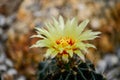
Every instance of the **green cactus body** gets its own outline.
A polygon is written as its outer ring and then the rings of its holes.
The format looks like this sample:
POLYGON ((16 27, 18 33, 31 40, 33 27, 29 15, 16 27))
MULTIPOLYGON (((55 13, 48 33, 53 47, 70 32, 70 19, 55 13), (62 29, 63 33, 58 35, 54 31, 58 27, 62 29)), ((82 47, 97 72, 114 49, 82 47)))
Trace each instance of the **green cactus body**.
POLYGON ((66 64, 59 62, 60 63, 56 62, 58 60, 53 59, 51 60, 47 60, 40 63, 38 69, 38 79, 36 80, 105 80, 105 79, 102 75, 95 72, 95 69, 93 64, 89 62, 84 62, 80 60, 74 59, 70 60, 73 61, 66 64))

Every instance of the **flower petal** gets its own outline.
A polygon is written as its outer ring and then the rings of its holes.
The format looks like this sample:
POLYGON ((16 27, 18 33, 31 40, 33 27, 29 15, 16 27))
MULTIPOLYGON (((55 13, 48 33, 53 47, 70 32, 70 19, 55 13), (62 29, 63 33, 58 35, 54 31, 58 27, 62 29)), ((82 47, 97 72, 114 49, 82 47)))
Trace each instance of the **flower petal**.
POLYGON ((49 50, 48 48, 44 56, 47 58, 51 56, 50 55, 54 52, 54 49, 53 48, 49 48, 49 50))
POLYGON ((92 47, 92 48, 96 48, 94 45, 87 43, 85 45, 87 48, 92 47))
POLYGON ((39 38, 46 38, 44 36, 40 35, 33 35, 29 38, 36 38, 34 37, 39 38))
POLYGON ((42 35, 48 38, 51 38, 51 36, 47 30, 43 28, 39 28, 35 27, 35 28, 38 32, 37 33, 38 35, 42 35))
POLYGON ((53 50, 55 51, 51 53, 51 58, 54 58, 58 53, 58 51, 57 50, 53 50))
POLYGON ((102 33, 100 32, 93 32, 90 30, 88 30, 84 32, 80 35, 79 40, 81 41, 90 40, 94 40, 92 39, 96 38, 100 36, 96 36, 102 33))
POLYGON ((62 16, 60 16, 59 19, 59 24, 61 29, 63 30, 64 28, 64 20, 62 16))
POLYGON ((84 51, 86 51, 86 48, 85 43, 81 42, 77 43, 76 42, 76 47, 84 51))
POLYGON ((62 56, 62 60, 66 62, 70 61, 68 59, 68 54, 63 54, 62 56))
POLYGON ((37 47, 50 47, 51 46, 49 41, 47 40, 49 39, 44 39, 42 40, 38 40, 35 44, 30 47, 30 48, 37 47))
POLYGON ((68 54, 69 54, 72 59, 73 56, 73 50, 66 50, 68 54))
POLYGON ((80 57, 82 61, 85 61, 84 53, 83 55, 82 52, 80 50, 76 50, 75 52, 74 50, 75 54, 76 54, 80 57))
POLYGON ((78 28, 80 34, 83 30, 84 30, 89 21, 88 19, 86 20, 85 20, 81 23, 80 24, 78 28))

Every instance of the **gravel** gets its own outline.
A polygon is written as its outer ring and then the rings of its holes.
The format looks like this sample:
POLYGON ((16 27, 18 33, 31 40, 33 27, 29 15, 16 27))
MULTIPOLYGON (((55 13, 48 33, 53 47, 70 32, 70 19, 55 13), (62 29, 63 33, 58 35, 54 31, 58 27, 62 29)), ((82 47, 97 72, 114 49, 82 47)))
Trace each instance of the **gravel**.
POLYGON ((98 62, 96 70, 98 71, 96 72, 102 73, 106 75, 107 80, 120 80, 120 60, 119 62, 120 58, 120 55, 119 57, 120 52, 120 48, 119 47, 116 51, 116 53, 112 54, 108 54, 103 57, 103 59, 98 62))
POLYGON ((2 80, 6 79, 4 80, 8 79, 6 80, 26 80, 25 76, 22 75, 18 73, 16 69, 14 68, 14 64, 6 55, 4 48, 5 46, 4 45, 6 41, 7 37, 7 34, 6 33, 10 26, 14 21, 16 16, 15 14, 5 17, 4 15, 0 14, 0 75, 2 78, 2 80))

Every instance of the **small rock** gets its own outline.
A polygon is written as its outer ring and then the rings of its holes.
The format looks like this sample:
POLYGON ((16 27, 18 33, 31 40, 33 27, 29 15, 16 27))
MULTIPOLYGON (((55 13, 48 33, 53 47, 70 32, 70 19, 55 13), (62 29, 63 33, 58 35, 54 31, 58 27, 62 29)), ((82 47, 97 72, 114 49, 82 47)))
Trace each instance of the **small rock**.
POLYGON ((100 60, 98 63, 96 70, 97 73, 103 73, 107 67, 107 64, 104 60, 100 60))
POLYGON ((17 75, 18 72, 14 69, 9 69, 7 72, 7 74, 12 75, 17 75))
POLYGON ((119 78, 120 74, 120 67, 117 67, 117 68, 110 70, 106 76, 107 78, 107 80, 116 80, 120 80, 120 76, 119 78), (116 79, 116 78, 117 78, 118 79, 116 79))
POLYGON ((16 80, 13 78, 15 77, 6 73, 3 73, 2 76, 3 79, 1 80, 16 80))
POLYGON ((7 69, 6 65, 2 64, 0 66, 0 71, 7 71, 7 69))
POLYGON ((4 63, 6 57, 5 54, 1 53, 0 56, 0 63, 4 63))
POLYGON ((109 68, 110 67, 111 67, 118 64, 119 59, 118 58, 116 55, 109 55, 111 54, 108 55, 104 57, 104 61, 106 61, 109 68))
POLYGON ((9 26, 6 21, 7 21, 7 18, 3 15, 0 14, 0 27, 5 30, 8 29, 9 26))
POLYGON ((19 76, 17 80, 25 80, 27 79, 23 76, 20 76, 20 78, 19 76))
POLYGON ((5 23, 6 19, 5 16, 4 16, 0 14, 0 27, 5 25, 6 21, 5 23))
POLYGON ((100 24, 99 19, 96 19, 96 18, 92 20, 91 23, 91 27, 96 30, 100 28, 101 25, 100 24))
POLYGON ((57 8, 50 8, 49 11, 49 15, 56 16, 56 18, 59 14, 59 12, 57 8))
POLYGON ((118 49, 117 50, 117 55, 120 60, 120 48, 118 49))
POLYGON ((41 17, 42 16, 42 12, 40 11, 36 11, 36 13, 35 11, 33 15, 36 17, 41 17))
POLYGON ((9 25, 11 25, 15 19, 16 18, 16 14, 14 14, 12 15, 7 17, 6 19, 6 23, 9 25))
POLYGON ((86 5, 82 3, 81 2, 78 6, 78 8, 81 12, 82 11, 86 9, 86 5))
POLYGON ((3 33, 3 31, 0 27, 0 39, 2 35, 3 33))
POLYGON ((9 67, 13 67, 13 63, 10 59, 6 59, 5 62, 5 64, 9 67))
POLYGON ((1 40, 3 42, 5 42, 7 40, 8 36, 4 33, 3 35, 2 33, 1 40))

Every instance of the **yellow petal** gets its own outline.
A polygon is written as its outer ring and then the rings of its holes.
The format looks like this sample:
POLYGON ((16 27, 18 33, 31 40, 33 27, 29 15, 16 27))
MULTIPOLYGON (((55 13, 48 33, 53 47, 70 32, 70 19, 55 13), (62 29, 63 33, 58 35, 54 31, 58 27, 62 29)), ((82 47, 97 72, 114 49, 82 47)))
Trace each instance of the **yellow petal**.
POLYGON ((54 52, 54 49, 53 48, 49 48, 49 50, 48 48, 44 56, 47 58, 51 56, 50 55, 54 52))
POLYGON ((52 34, 51 36, 47 30, 43 28, 39 28, 35 27, 35 28, 38 32, 38 35, 43 35, 48 38, 51 38, 52 34))
POLYGON ((71 57, 73 57, 73 50, 66 50, 67 52, 70 56, 71 57))
POLYGON ((86 48, 85 43, 81 42, 77 43, 76 42, 76 47, 77 47, 81 50, 85 51, 86 53, 86 48))
POLYGON ((89 21, 88 19, 86 20, 85 20, 81 23, 80 24, 78 28, 80 34, 83 30, 84 30, 89 21))
POLYGON ((73 51, 81 58, 81 60, 85 62, 85 58, 84 54, 81 54, 83 53, 79 50, 75 50, 77 51, 73 51))
POLYGON ((55 50, 55 51, 51 53, 51 58, 54 58, 58 53, 59 52, 55 50))
POLYGON ((84 32, 80 35, 79 40, 81 41, 90 40, 94 40, 92 39, 96 38, 100 36, 96 36, 102 33, 100 32, 93 32, 90 30, 88 30, 84 32))
POLYGON ((92 48, 96 48, 94 45, 87 43, 85 45, 87 48, 92 47, 92 48))
POLYGON ((46 38, 44 36, 40 35, 33 35, 29 38, 36 38, 34 37, 41 38, 46 38))
POLYGON ((70 61, 68 59, 68 54, 63 54, 62 56, 62 60, 66 62, 70 61))
POLYGON ((31 48, 35 48, 40 47, 38 45, 34 44, 31 46, 29 47, 31 48))
POLYGON ((61 53, 62 53, 64 49, 65 48, 59 47, 60 54, 61 53))
POLYGON ((60 25, 59 23, 61 29, 63 30, 64 28, 64 20, 62 16, 59 17, 59 21, 60 25))

